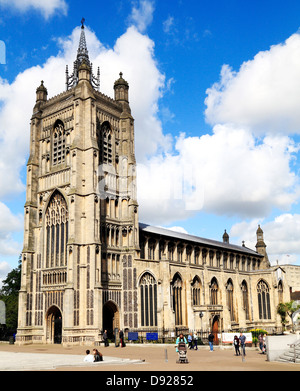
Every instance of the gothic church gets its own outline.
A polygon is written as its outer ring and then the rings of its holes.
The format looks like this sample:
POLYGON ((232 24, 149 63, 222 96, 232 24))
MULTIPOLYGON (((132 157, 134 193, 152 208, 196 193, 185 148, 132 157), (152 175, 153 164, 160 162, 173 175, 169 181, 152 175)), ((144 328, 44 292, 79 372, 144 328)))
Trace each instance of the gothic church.
POLYGON ((111 334, 114 330, 169 333, 181 330, 212 330, 217 334, 222 331, 248 329, 256 326, 275 329, 280 326, 280 317, 275 313, 278 302, 289 300, 289 291, 284 272, 280 267, 271 267, 267 256, 262 229, 258 227, 256 250, 231 244, 226 230, 221 241, 205 239, 139 223, 135 181, 136 169, 134 138, 134 122, 129 103, 129 87, 121 72, 114 84, 114 100, 100 92, 100 73, 94 76, 86 44, 84 24, 82 24, 80 40, 72 75, 66 69, 66 91, 48 100, 47 90, 43 83, 36 89, 36 100, 30 126, 30 154, 27 166, 27 183, 24 216, 24 245, 22 255, 22 276, 19 297, 19 315, 16 341, 21 344, 36 343, 89 344, 99 341, 105 328, 111 334))

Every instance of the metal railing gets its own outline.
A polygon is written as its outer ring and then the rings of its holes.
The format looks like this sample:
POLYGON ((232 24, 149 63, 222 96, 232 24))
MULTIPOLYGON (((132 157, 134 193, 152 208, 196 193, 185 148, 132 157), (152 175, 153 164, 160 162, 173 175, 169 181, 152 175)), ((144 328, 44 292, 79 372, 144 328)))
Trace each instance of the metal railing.
POLYGON ((292 344, 288 344, 289 347, 293 349, 293 353, 294 355, 293 360, 295 364, 298 357, 299 358, 300 358, 300 354, 296 352, 297 348, 299 348, 300 350, 300 340, 292 344))

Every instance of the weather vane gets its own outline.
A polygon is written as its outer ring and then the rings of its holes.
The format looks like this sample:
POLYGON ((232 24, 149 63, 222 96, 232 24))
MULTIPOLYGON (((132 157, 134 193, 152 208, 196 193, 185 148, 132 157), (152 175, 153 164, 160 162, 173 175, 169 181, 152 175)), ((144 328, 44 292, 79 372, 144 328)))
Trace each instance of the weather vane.
POLYGON ((84 19, 83 17, 81 21, 82 27, 83 29, 84 27, 85 17, 84 19))

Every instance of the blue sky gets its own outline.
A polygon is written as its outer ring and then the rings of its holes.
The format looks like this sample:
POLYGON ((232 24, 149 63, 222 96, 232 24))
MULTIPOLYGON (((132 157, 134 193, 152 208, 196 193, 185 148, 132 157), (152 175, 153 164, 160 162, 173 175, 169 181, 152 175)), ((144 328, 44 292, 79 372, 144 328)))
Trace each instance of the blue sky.
POLYGON ((29 142, 29 124, 35 97, 35 90, 43 78, 50 97, 64 91, 64 69, 67 64, 71 70, 79 40, 81 17, 85 18, 87 42, 93 65, 101 67, 101 91, 113 97, 113 83, 121 70, 130 86, 130 101, 135 124, 138 171, 138 199, 140 206, 140 221, 186 231, 195 235, 221 240, 225 228, 229 234, 231 242, 254 248, 257 225, 262 225, 271 262, 300 264, 299 151, 300 113, 300 3, 296 1, 243 1, 117 0, 113 1, 45 0, 0 0, 0 39, 5 45, 5 63, 0 66, 0 280, 12 267, 16 267, 23 240, 23 209, 25 201, 26 166, 29 142))

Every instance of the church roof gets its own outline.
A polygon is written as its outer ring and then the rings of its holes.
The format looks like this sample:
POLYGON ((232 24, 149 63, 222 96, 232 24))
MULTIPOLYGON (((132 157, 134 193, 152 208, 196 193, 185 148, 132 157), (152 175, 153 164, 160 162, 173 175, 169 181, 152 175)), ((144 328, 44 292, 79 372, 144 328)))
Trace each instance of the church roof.
POLYGON ((175 239, 179 239, 187 241, 196 243, 202 246, 208 246, 217 247, 224 250, 231 251, 237 251, 246 255, 257 256, 261 257, 262 256, 255 251, 243 246, 233 245, 235 244, 226 243, 214 240, 203 238, 189 234, 181 233, 164 228, 152 226, 143 223, 139 223, 139 227, 142 232, 152 234, 171 237, 175 239))

